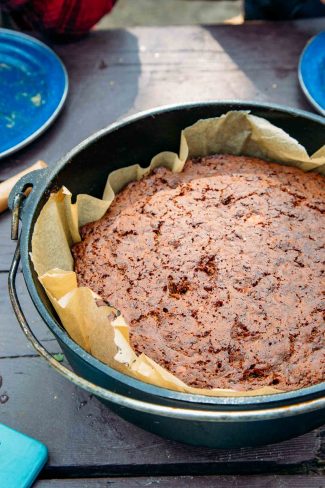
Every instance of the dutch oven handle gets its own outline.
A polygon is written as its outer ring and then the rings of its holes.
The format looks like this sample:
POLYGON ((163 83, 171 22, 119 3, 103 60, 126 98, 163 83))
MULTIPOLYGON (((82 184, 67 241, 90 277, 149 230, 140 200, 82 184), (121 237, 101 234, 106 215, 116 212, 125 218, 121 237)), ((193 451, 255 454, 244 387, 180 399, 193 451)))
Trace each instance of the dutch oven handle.
POLYGON ((30 193, 29 198, 24 198, 26 197, 25 192, 27 189, 36 187, 48 172, 50 168, 46 167, 44 168, 35 170, 28 173, 21 177, 14 186, 11 191, 9 195, 8 202, 8 206, 12 211, 12 239, 16 240, 18 237, 18 220, 23 217, 23 214, 27 205, 31 203, 33 199, 33 192, 30 193), (13 235, 13 231, 16 226, 16 235, 13 235))
MULTIPOLYGON (((314 411, 325 407, 325 398, 315 399, 304 402, 296 405, 256 410, 234 411, 201 410, 164 406, 130 398, 111 391, 97 385, 79 376, 56 360, 43 346, 35 336, 28 323, 22 310, 17 294, 15 281, 20 260, 20 241, 18 237, 17 245, 9 272, 8 281, 9 294, 12 306, 21 328, 26 337, 36 350, 48 363, 52 367, 74 384, 82 388, 92 394, 114 404, 148 414, 200 422, 227 422, 252 421, 281 418, 314 411)), ((23 187, 12 200, 13 208, 12 238, 16 240, 18 236, 19 214, 19 209, 24 198, 23 187)))

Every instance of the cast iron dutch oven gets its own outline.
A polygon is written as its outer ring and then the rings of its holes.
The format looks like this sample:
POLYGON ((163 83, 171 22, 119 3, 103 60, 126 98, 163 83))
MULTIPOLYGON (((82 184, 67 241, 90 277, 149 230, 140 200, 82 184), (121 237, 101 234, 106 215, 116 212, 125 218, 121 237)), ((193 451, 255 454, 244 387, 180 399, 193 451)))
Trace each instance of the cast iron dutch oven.
POLYGON ((62 185, 67 186, 73 194, 88 193, 101 198, 107 175, 111 170, 139 162, 146 166, 153 156, 163 150, 178 151, 180 131, 200 119, 218 116, 230 110, 249 110, 254 114, 267 119, 284 130, 304 145, 310 154, 325 143, 325 119, 302 111, 275 106, 240 102, 209 102, 167 107, 145 112, 112 125, 88 138, 65 156, 53 167, 28 174, 17 183, 10 196, 10 207, 13 212, 13 239, 18 237, 18 219, 22 221, 21 232, 9 277, 9 290, 14 309, 23 331, 40 354, 59 372, 76 384, 97 396, 114 411, 127 420, 147 430, 168 438, 191 444, 227 448, 260 445, 279 441, 302 434, 325 423, 325 383, 290 392, 266 396, 233 398, 219 398, 181 393, 150 385, 127 376, 112 369, 87 353, 72 340, 63 329, 37 278, 29 257, 33 228, 40 211, 51 191, 56 190, 62 185), (30 329, 21 309, 15 288, 15 280, 19 259, 21 259, 24 278, 31 297, 39 313, 58 341, 73 371, 58 362, 44 349, 30 329), (23 192, 29 185, 34 188, 26 199, 23 192))

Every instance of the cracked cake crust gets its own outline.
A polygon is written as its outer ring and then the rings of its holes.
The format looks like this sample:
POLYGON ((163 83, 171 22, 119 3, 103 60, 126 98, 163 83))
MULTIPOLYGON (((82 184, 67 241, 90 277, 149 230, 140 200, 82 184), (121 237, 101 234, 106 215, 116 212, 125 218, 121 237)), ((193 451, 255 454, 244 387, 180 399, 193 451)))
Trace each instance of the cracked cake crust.
POLYGON ((144 353, 191 386, 203 388, 227 388, 247 390, 269 385, 285 391, 321 382, 325 378, 324 329, 325 193, 323 176, 305 173, 298 169, 247 157, 216 155, 188 161, 182 173, 173 173, 162 167, 138 182, 132 182, 120 192, 103 218, 81 228, 82 241, 72 249, 79 286, 87 286, 120 311, 129 325, 131 345, 137 353, 144 353))

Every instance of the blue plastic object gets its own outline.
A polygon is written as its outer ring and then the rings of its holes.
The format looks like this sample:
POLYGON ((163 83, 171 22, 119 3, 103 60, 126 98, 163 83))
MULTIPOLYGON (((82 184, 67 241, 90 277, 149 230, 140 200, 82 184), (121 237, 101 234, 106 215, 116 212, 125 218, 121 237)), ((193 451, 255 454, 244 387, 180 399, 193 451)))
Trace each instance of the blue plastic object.
POLYGON ((62 108, 67 95, 68 87, 68 77, 64 66, 56 54, 43 43, 27 35, 6 29, 0 29, 0 158, 8 155, 26 145, 37 137, 51 124, 62 108))
POLYGON ((325 30, 311 39, 307 44, 301 55, 298 70, 299 81, 302 89, 310 102, 318 112, 325 116, 325 30))
POLYGON ((0 488, 30 488, 46 462, 48 457, 48 452, 46 446, 40 442, 14 430, 0 423, 0 488))

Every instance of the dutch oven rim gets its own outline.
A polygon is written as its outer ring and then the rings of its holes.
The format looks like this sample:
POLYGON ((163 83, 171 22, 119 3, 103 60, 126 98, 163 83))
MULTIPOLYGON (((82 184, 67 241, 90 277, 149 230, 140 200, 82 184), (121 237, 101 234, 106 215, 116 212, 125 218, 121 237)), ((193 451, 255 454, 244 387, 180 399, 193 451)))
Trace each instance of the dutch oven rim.
POLYGON ((325 118, 305 111, 276 104, 236 100, 211 100, 203 102, 194 102, 168 105, 147 110, 125 118, 106 127, 92 134, 73 148, 56 162, 53 166, 36 172, 38 177, 34 180, 31 174, 24 177, 16 184, 10 195, 9 206, 13 209, 13 200, 18 191, 22 191, 34 181, 33 190, 26 200, 23 209, 20 242, 21 260, 24 279, 29 293, 38 312, 47 326, 59 341, 93 368, 99 369, 101 373, 110 377, 126 386, 151 396, 158 403, 160 397, 165 400, 176 400, 189 405, 197 404, 215 407, 243 407, 270 408, 276 404, 298 404, 309 398, 325 398, 325 381, 312 386, 277 394, 240 397, 217 397, 184 393, 152 385, 131 377, 112 368, 85 351, 74 341, 70 337, 57 320, 52 318, 38 292, 33 278, 32 263, 29 256, 32 232, 32 223, 34 215, 38 213, 40 201, 53 185, 53 180, 67 164, 83 150, 109 133, 114 132, 127 125, 132 124, 144 118, 156 116, 162 113, 180 110, 188 110, 202 106, 228 106, 228 110, 261 110, 282 112, 285 116, 300 117, 319 123, 325 127, 325 118))

